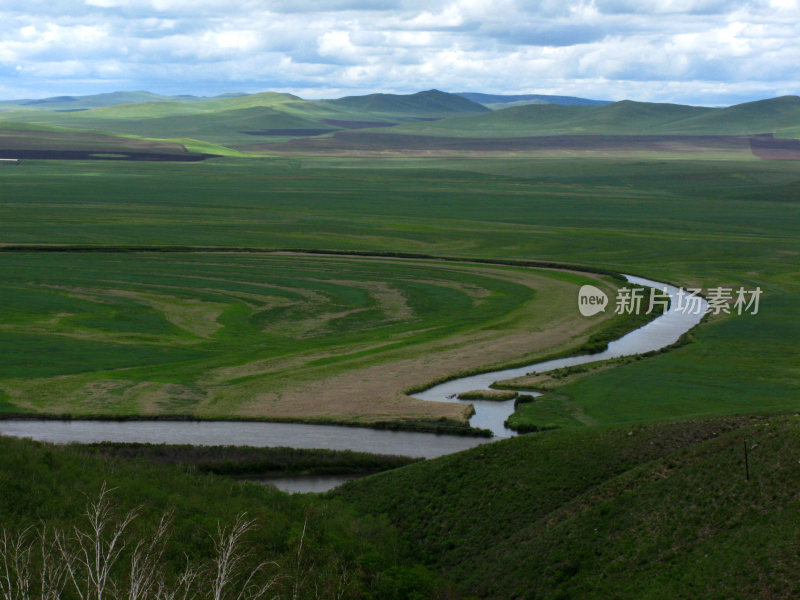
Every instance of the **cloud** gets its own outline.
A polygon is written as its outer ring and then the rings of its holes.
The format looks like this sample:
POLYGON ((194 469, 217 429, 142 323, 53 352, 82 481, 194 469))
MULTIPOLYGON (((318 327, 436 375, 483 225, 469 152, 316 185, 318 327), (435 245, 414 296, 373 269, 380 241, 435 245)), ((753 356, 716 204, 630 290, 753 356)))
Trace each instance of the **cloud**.
POLYGON ((375 91, 414 91, 431 87, 459 91, 556 93, 615 99, 625 98, 703 103, 721 103, 800 91, 795 58, 800 55, 800 6, 797 0, 384 0, 144 0, 29 0, 0 8, 0 91, 6 98, 146 88, 165 93, 209 93, 279 89, 319 97, 375 91))

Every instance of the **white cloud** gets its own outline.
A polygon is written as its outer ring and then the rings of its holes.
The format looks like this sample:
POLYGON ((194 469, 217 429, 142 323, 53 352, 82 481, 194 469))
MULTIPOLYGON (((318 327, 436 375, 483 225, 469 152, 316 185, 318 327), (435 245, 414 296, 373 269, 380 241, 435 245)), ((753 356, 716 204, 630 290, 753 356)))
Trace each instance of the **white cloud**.
POLYGON ((559 93, 617 99, 628 96, 642 99, 713 103, 800 91, 795 58, 800 55, 800 6, 799 0, 314 0, 71 0, 32 0, 0 8, 0 72, 12 77, 0 89, 6 97, 104 91, 145 87, 167 93, 212 93, 237 90, 283 89, 317 97, 368 91, 412 91, 432 87, 460 91, 559 93))
POLYGON ((323 56, 349 60, 354 59, 358 57, 358 50, 351 41, 349 32, 345 30, 335 30, 326 32, 319 37, 318 45, 319 55, 323 56))

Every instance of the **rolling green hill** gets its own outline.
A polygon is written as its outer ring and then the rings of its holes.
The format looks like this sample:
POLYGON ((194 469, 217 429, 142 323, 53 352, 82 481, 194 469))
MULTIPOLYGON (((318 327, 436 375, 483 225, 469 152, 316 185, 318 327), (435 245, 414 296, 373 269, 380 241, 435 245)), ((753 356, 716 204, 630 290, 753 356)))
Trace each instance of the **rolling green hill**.
POLYGON ((327 101, 328 104, 366 112, 373 114, 398 115, 406 115, 421 118, 438 118, 459 115, 469 115, 486 113, 490 110, 477 103, 457 95, 448 93, 433 89, 408 95, 382 94, 371 94, 363 96, 351 96, 327 101))
POLYGON ((797 538, 798 488, 800 481, 799 418, 748 418, 663 424, 645 427, 546 432, 503 441, 348 483, 333 494, 367 513, 387 515, 400 531, 408 553, 455 582, 462 593, 488 599, 579 598, 790 598, 799 595, 797 538), (748 445, 750 480, 745 479, 744 444, 748 445))
POLYGON ((174 96, 165 96, 145 91, 133 91, 131 92, 116 92, 82 96, 61 96, 38 99, 28 99, 0 101, 0 110, 8 109, 21 108, 54 111, 79 111, 102 107, 137 103, 160 102, 181 102, 186 103, 210 101, 239 96, 237 94, 228 94, 214 98, 200 97, 188 95, 174 96))
POLYGON ((641 103, 628 100, 600 106, 567 106, 548 104, 529 104, 475 116, 452 118, 432 123, 407 124, 395 129, 394 133, 440 136, 518 137, 527 136, 597 134, 628 135, 634 134, 723 135, 742 135, 768 133, 792 135, 800 130, 800 97, 788 96, 722 108, 709 108, 670 104, 641 103))
POLYGON ((313 136, 341 130, 374 126, 391 126, 402 122, 488 112, 486 108, 455 95, 433 90, 405 96, 380 94, 327 101, 307 101, 290 94, 270 92, 189 102, 160 97, 143 97, 136 92, 130 97, 147 101, 124 104, 109 104, 85 110, 65 112, 35 109, 28 106, 17 106, 0 114, 0 122, 37 124, 70 128, 109 131, 153 138, 188 138, 226 145, 242 145, 278 141, 293 137, 313 136))
POLYGON ((570 96, 549 95, 539 94, 521 94, 515 95, 493 94, 470 92, 460 92, 455 95, 457 95, 495 110, 508 107, 514 104, 546 104, 591 106, 609 104, 611 101, 589 99, 570 96))
MULTIPOLYGON (((231 144, 243 144, 254 140, 245 132, 275 129, 304 130, 336 130, 317 119, 309 118, 300 111, 287 110, 284 106, 295 101, 291 97, 287 98, 274 95, 259 94, 255 97, 241 97, 203 103, 151 102, 110 106, 78 112, 60 113, 51 111, 17 110, 0 113, 0 123, 15 124, 33 124, 81 130, 95 130, 155 138, 190 138, 212 143, 231 144)), ((302 133, 294 130, 288 133, 302 133)))
POLYGON ((542 135, 585 134, 655 133, 655 130, 713 109, 665 104, 655 104, 623 101, 601 106, 568 106, 552 104, 532 104, 508 108, 478 116, 454 118, 438 122, 403 126, 397 132, 433 135, 446 135, 496 137, 512 137, 542 135))
POLYGON ((800 133, 800 96, 784 96, 776 98, 741 104, 721 109, 709 111, 700 118, 696 117, 681 125, 688 131, 706 132, 715 131, 723 131, 734 134, 757 133, 777 133, 786 132, 788 136, 800 133))
MULTIPOLYGON (((313 120, 272 107, 255 105, 255 106, 221 111, 157 115, 150 118, 95 118, 91 115, 92 120, 83 122, 103 129, 150 137, 179 138, 191 138, 225 145, 252 142, 254 133, 272 130, 287 130, 287 133, 301 134, 304 129, 316 132, 322 129, 334 131, 333 129, 313 120)), ((142 105, 131 105, 130 110, 142 105)), ((113 107, 117 110, 123 107, 113 107)), ((78 118, 72 122, 78 123, 78 118)))
POLYGON ((230 150, 210 144, 193 143, 192 141, 146 139, 141 137, 113 134, 100 131, 76 130, 43 125, 20 123, 0 123, 0 157, 9 158, 65 159, 70 158, 90 159, 99 158, 125 158, 143 160, 193 160, 202 158, 201 154, 231 154, 230 150))
MULTIPOLYGON (((30 105, 6 105, 0 112, 0 123, 19 123, 108 132, 162 139, 187 139, 269 153, 283 151, 274 144, 297 138, 321 138, 306 145, 311 152, 352 152, 354 139, 358 150, 388 143, 390 147, 403 147, 402 139, 371 137, 384 134, 389 126, 394 136, 420 136, 424 138, 497 138, 500 151, 506 138, 576 135, 646 135, 737 136, 772 133, 779 137, 800 136, 800 98, 790 96, 721 108, 712 108, 627 101, 596 105, 560 104, 521 104, 494 111, 463 96, 431 90, 408 95, 374 94, 311 102, 290 94, 271 92, 210 98, 163 97, 145 92, 119 93, 87 97, 46 99, 30 105), (327 142, 325 136, 354 129, 365 130, 358 135, 327 142), (83 106, 83 109, 60 109, 56 106, 83 106)), ((496 99, 493 95, 470 94, 470 98, 496 99)), ((304 146, 289 146, 286 152, 305 151, 304 146)), ((459 152, 459 147, 447 148, 448 152, 459 152)), ((532 98, 516 102, 540 102, 532 98)))

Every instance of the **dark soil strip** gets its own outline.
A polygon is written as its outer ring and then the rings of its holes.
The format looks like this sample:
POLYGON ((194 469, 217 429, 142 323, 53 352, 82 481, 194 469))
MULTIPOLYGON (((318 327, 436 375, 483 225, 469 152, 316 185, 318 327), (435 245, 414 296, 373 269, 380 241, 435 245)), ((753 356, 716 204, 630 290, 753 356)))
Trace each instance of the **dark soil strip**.
POLYGON ((270 150, 290 153, 383 152, 547 152, 557 151, 576 152, 584 151, 615 152, 693 152, 716 151, 751 152, 759 158, 793 160, 800 159, 800 140, 776 139, 770 135, 746 136, 678 135, 585 135, 544 136, 509 138, 466 138, 407 135, 391 133, 339 132, 331 137, 311 140, 292 140, 271 146, 270 150))
POLYGON ((616 272, 598 267, 551 261, 479 258, 475 257, 460 257, 409 252, 342 250, 332 250, 312 248, 276 248, 205 246, 155 246, 99 245, 19 244, 0 244, 0 253, 10 252, 113 253, 172 253, 261 254, 317 255, 339 257, 394 258, 398 259, 429 260, 460 263, 486 264, 541 268, 561 269, 608 275, 624 281, 623 277, 616 272))
POLYGON ((631 136, 597 135, 546 136, 508 138, 471 138, 443 137, 381 133, 340 132, 329 138, 314 140, 294 140, 273 146, 277 150, 295 151, 334 150, 389 151, 437 150, 482 152, 545 151, 559 150, 570 151, 651 151, 673 152, 688 149, 734 150, 749 151, 749 138, 745 136, 653 136, 641 135, 631 136))
POLYGON ((0 158, 7 158, 29 160, 101 160, 134 161, 179 162, 197 162, 218 156, 212 154, 184 153, 180 154, 151 152, 135 152, 112 149, 108 150, 87 151, 81 150, 25 150, 3 149, 0 152, 0 158))
POLYGON ((322 122, 329 125, 346 129, 380 128, 381 127, 394 127, 399 123, 389 122, 356 121, 329 119, 323 119, 322 122))
POLYGON ((241 131, 244 134, 254 136, 274 136, 297 137, 301 137, 305 136, 310 137, 322 135, 336 131, 332 129, 266 129, 262 130, 241 131))
POLYGON ((796 139, 778 139, 774 138, 773 134, 764 134, 750 137, 750 145, 752 153, 759 158, 767 160, 800 160, 800 140, 796 139))

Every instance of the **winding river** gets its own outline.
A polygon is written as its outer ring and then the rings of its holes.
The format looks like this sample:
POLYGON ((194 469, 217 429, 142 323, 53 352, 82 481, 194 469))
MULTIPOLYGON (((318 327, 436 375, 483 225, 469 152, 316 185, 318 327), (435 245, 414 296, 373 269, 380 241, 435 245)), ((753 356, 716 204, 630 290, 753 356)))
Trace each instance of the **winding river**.
MULTIPOLYGON (((463 392, 488 389, 495 382, 523 376, 533 372, 541 372, 659 350, 674 343, 686 332, 699 323, 707 309, 707 302, 701 297, 697 296, 697 303, 685 310, 679 297, 679 288, 666 284, 626 274, 627 281, 632 284, 641 285, 666 291, 670 298, 670 307, 668 311, 641 327, 610 343, 604 352, 587 355, 579 355, 532 364, 520 367, 494 371, 452 380, 435 386, 415 395, 419 399, 443 402, 461 402, 455 398, 463 392)), ((469 423, 475 427, 490 429, 495 437, 511 437, 516 433, 504 426, 505 421, 514 411, 514 399, 503 402, 491 401, 470 401, 476 409, 469 423)), ((530 391, 530 395, 541 395, 537 392, 530 391)))
MULTIPOLYGON (((195 421, 152 421, 40 420, 14 419, 0 421, 0 434, 59 443, 79 442, 84 443, 104 441, 209 445, 286 446, 298 448, 348 449, 357 451, 431 458, 463 450, 487 442, 492 439, 338 426, 259 422, 195 421)), ((539 372, 658 350, 672 344, 684 333, 699 323, 707 308, 705 300, 699 299, 694 311, 681 311, 679 304, 679 289, 673 286, 633 276, 625 276, 629 282, 665 290, 670 295, 671 305, 668 311, 642 327, 609 344, 607 350, 601 353, 575 356, 456 379, 435 386, 415 395, 419 399, 443 402, 462 402, 455 397, 462 392, 488 388, 494 382, 522 376, 534 371, 539 372)), ((487 401, 470 401, 476 412, 469 422, 475 427, 491 429, 496 439, 516 435, 503 424, 513 411, 513 400, 503 402, 487 401)))

